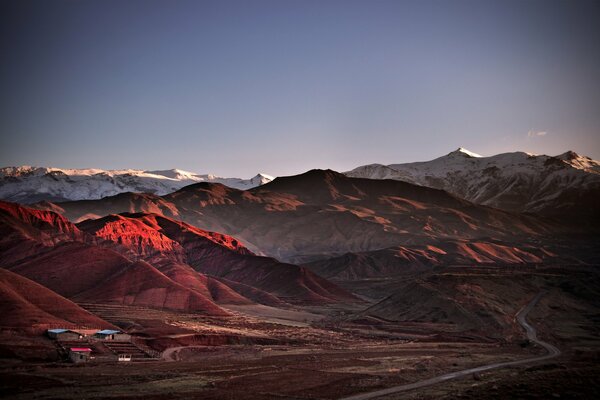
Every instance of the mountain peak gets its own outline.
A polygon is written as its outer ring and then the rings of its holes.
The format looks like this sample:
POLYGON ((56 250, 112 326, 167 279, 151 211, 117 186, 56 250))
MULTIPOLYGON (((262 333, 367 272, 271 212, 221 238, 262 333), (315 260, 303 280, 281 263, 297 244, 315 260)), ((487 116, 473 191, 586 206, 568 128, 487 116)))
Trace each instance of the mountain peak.
POLYGON ((179 169, 170 169, 166 170, 160 170, 144 171, 145 173, 155 175, 163 176, 171 179, 184 180, 186 179, 191 180, 198 174, 192 172, 186 171, 179 169))
POLYGON ((272 180, 276 178, 272 176, 264 173, 258 173, 254 178, 260 177, 261 178, 266 178, 272 180))
POLYGON ((448 156, 459 155, 464 157, 477 158, 481 158, 482 156, 476 153, 470 151, 462 147, 459 147, 458 149, 448 154, 448 156))
POLYGON ((338 172, 330 169, 313 169, 308 171, 301 174, 290 177, 288 178, 301 179, 305 179, 312 180, 313 182, 322 181, 340 180, 345 180, 348 178, 343 174, 338 172))
POLYGON ((582 156, 573 151, 570 150, 553 158, 558 159, 569 165, 574 168, 585 171, 589 173, 600 174, 600 162, 586 156, 582 156))
POLYGON ((259 186, 270 182, 276 179, 272 176, 262 173, 258 173, 257 175, 250 179, 250 182, 255 186, 259 186))
POLYGON ((581 156, 575 152, 571 150, 568 151, 557 156, 555 157, 566 161, 575 160, 581 158, 581 156))
MULTIPOLYGON (((348 194, 356 195, 357 190, 352 184, 350 178, 338 172, 328 169, 313 169, 301 174, 291 176, 277 177, 275 180, 264 186, 264 189, 272 192, 281 192, 295 195, 301 201, 308 203, 319 204, 339 198, 348 194)), ((261 186, 258 190, 262 190, 261 186)))

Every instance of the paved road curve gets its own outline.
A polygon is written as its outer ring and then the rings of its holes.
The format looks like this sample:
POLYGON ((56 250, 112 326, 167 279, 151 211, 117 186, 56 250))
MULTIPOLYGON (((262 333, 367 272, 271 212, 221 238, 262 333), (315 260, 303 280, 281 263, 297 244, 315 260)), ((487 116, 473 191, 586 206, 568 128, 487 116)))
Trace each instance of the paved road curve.
POLYGON ((516 317, 518 322, 526 331, 527 336, 530 341, 538 344, 547 350, 547 354, 520 360, 496 363, 459 371, 446 374, 410 384, 403 385, 347 397, 339 400, 366 400, 428 386, 475 373, 495 369, 511 366, 515 366, 535 362, 543 361, 554 358, 561 354, 560 350, 556 347, 537 338, 536 330, 526 320, 526 316, 546 292, 541 292, 529 303, 517 313, 516 317))

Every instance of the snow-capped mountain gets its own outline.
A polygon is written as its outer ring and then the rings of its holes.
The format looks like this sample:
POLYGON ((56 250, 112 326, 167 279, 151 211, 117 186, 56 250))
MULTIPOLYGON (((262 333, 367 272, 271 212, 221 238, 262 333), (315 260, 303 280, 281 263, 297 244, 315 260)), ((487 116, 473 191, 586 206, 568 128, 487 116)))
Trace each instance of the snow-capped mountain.
POLYGON ((0 199, 23 203, 31 203, 44 200, 55 201, 97 199, 125 192, 139 192, 163 195, 173 192, 185 186, 200 182, 222 183, 227 186, 238 189, 249 189, 269 182, 275 178, 264 174, 259 174, 250 179, 226 178, 206 174, 202 175, 177 169, 150 171, 136 170, 66 169, 43 167, 20 166, 0 168, 0 199))
POLYGON ((537 213, 555 215, 566 208, 580 206, 584 203, 594 205, 592 198, 596 198, 600 189, 600 162, 570 151, 557 156, 535 155, 523 152, 504 153, 488 157, 484 157, 460 147, 455 151, 431 161, 384 165, 374 164, 362 166, 345 173, 347 176, 377 179, 393 179, 445 190, 457 196, 479 204, 487 205, 511 211, 537 213))

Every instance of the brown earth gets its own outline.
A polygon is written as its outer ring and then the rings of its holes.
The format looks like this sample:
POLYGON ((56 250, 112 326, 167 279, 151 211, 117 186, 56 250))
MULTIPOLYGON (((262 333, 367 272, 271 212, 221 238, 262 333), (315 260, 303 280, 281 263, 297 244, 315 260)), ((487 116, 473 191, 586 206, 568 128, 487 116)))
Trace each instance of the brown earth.
MULTIPOLYGON (((558 394, 562 397, 592 395, 595 389, 600 339, 594 318, 598 315, 598 273, 594 268, 574 267, 550 267, 519 270, 466 267, 456 267, 422 275, 419 279, 443 293, 455 289, 456 303, 471 313, 475 305, 490 315, 476 315, 489 323, 482 330, 460 324, 462 315, 435 322, 418 316, 395 321, 374 317, 359 307, 306 307, 280 315, 267 308, 243 309, 252 305, 235 307, 225 319, 201 314, 118 305, 83 304, 84 307, 112 323, 126 329, 158 350, 173 349, 169 358, 179 360, 132 364, 89 364, 84 366, 10 361, 0 368, 0 388, 8 399, 50 398, 151 399, 199 398, 212 399, 322 398, 333 399, 417 381, 450 372, 499 361, 520 359, 543 353, 541 349, 524 341, 524 333, 514 319, 515 312, 541 289, 548 291, 528 316, 541 338, 560 347, 563 354, 548 366, 528 366, 491 372, 403 394, 404 398, 500 398, 504 392, 518 398, 558 394), (510 274, 517 287, 509 296, 503 296, 510 274), (499 336, 489 333, 501 330, 505 335, 499 336)), ((0 350, 10 348, 10 336, 0 335, 0 350)))
POLYGON ((348 281, 375 278, 386 278, 402 276, 412 273, 425 271, 437 266, 464 265, 482 266, 487 265, 493 266, 538 265, 546 263, 555 263, 560 260, 564 263, 580 263, 580 260, 570 256, 559 256, 539 247, 528 245, 521 245, 519 249, 510 244, 488 238, 487 240, 460 240, 432 241, 426 245, 399 246, 375 251, 355 253, 347 253, 342 256, 304 264, 307 268, 328 279, 339 281, 348 281))
POLYGON ((85 310, 76 304, 45 287, 17 274, 0 268, 0 312, 3 328, 18 328, 36 331, 36 326, 41 325, 41 329, 35 333, 39 333, 45 329, 47 324, 65 327, 76 326, 111 327, 112 325, 85 310))
POLYGON ((87 221, 81 224, 82 230, 55 212, 35 210, 2 201, 0 205, 0 228, 4 234, 0 242, 0 257, 4 262, 3 267, 37 282, 62 296, 81 302, 122 304, 200 312, 210 315, 229 315, 217 304, 252 304, 256 301, 284 307, 290 306, 283 298, 300 303, 318 303, 356 300, 351 294, 302 267, 280 263, 273 259, 255 256, 234 238, 216 233, 204 231, 186 224, 153 214, 134 214, 108 217, 98 221, 87 221), (212 273, 212 277, 207 276, 204 271, 212 273))
MULTIPOLYGON (((364 252, 401 245, 427 244, 434 239, 458 239, 469 240, 491 238, 513 242, 524 242, 546 235, 567 232, 561 226, 533 216, 519 215, 469 203, 440 190, 421 187, 398 181, 349 178, 333 171, 314 170, 297 176, 278 178, 270 183, 248 191, 241 191, 216 184, 198 183, 162 197, 148 196, 142 198, 137 194, 124 194, 100 200, 69 202, 54 205, 47 203, 35 205, 40 208, 57 210, 73 221, 80 221, 92 215, 101 216, 133 211, 144 212, 148 210, 181 220, 202 229, 221 232, 238 238, 253 252, 267 255, 289 262, 305 262, 341 255, 347 252, 364 252)), ((498 257, 505 261, 505 256, 496 251, 498 257)))
POLYGON ((82 230, 125 247, 181 284, 211 295, 215 301, 227 302, 240 304, 249 301, 241 294, 236 292, 236 288, 243 290, 239 285, 227 286, 229 281, 252 287, 255 290, 244 290, 252 299, 259 302, 266 298, 273 305, 268 293, 288 302, 299 303, 320 303, 356 300, 351 294, 304 268, 289 264, 281 263, 274 259, 254 255, 233 237, 203 230, 159 215, 138 213, 134 214, 113 215, 95 220, 82 222, 78 225, 82 230), (201 280, 204 275, 226 279, 219 281, 212 279, 201 280), (201 273, 194 277, 194 270, 201 273))

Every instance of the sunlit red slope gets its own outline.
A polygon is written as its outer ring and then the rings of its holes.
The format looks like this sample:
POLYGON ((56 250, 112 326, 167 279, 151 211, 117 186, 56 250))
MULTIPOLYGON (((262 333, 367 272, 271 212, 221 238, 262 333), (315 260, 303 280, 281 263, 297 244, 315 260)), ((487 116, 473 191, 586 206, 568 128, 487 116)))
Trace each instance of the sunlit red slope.
POLYGON ((39 283, 63 296, 79 301, 117 303, 191 311, 199 311, 212 315, 227 315, 225 311, 218 306, 208 297, 176 282, 146 262, 132 260, 112 248, 100 246, 93 237, 80 231, 77 227, 53 212, 35 210, 9 203, 0 203, 0 230, 4 234, 0 242, 0 257, 4 267, 39 283))
POLYGON ((99 219, 83 221, 77 225, 80 229, 97 237, 117 243, 133 251, 139 255, 152 258, 153 256, 166 257, 174 260, 183 261, 190 254, 197 252, 207 255, 212 252, 225 252, 232 251, 242 254, 253 254, 244 247, 238 240, 228 235, 202 230, 185 223, 156 214, 142 213, 125 213, 121 215, 110 215, 99 219), (185 249, 181 244, 185 244, 185 249))
POLYGON ((31 209, 12 203, 0 201, 0 265, 8 265, 29 256, 37 254, 60 243, 70 241, 83 241, 85 235, 73 224, 61 215, 53 212, 31 209))
POLYGON ((281 303, 273 295, 290 302, 299 303, 321 303, 326 302, 356 300, 351 294, 309 271, 295 265, 281 263, 274 259, 256 256, 247 249, 235 238, 217 233, 202 230, 188 224, 158 215, 138 213, 134 214, 112 215, 97 220, 81 222, 78 226, 83 230, 100 238, 118 243, 152 263, 166 275, 186 286, 194 285, 195 290, 210 293, 213 298, 228 302, 241 303, 246 296, 257 302, 267 301, 270 305, 281 303), (192 276, 194 270, 210 276, 222 278, 221 281, 210 277, 192 276))
MULTIPOLYGON (((78 225, 81 229, 106 241, 113 242, 130 251, 133 255, 150 263, 164 274, 174 281, 222 304, 253 304, 251 300, 237 293, 226 285, 213 278, 208 277, 196 271, 186 264, 187 257, 184 248, 175 240, 168 237, 164 233, 169 233, 176 238, 183 233, 182 224, 153 214, 128 214, 124 215, 111 215, 100 219, 83 221, 78 225)), ((211 247, 218 249, 222 248, 249 253, 236 239, 213 232, 202 231, 187 225, 186 230, 192 231, 198 246, 211 247)))

